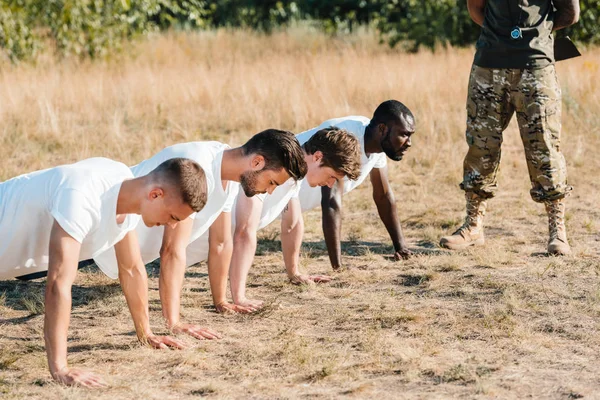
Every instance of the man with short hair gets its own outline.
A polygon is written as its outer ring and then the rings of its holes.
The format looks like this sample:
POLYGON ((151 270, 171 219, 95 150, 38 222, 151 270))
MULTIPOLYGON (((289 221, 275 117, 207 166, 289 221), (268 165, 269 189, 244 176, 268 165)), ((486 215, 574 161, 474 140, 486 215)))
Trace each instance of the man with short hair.
MULTIPOLYGON (((178 144, 168 147, 132 168, 134 176, 142 175, 164 160, 174 157, 186 157, 194 160, 202 166, 207 176, 207 203, 202 211, 183 221, 173 228, 149 229, 140 225, 137 229, 143 261, 147 263, 160 257, 159 290, 163 314, 168 328, 175 333, 185 333, 198 339, 213 339, 221 337, 215 332, 180 320, 180 296, 187 266, 194 264, 186 255, 186 251, 193 251, 194 241, 206 233, 208 245, 208 270, 212 296, 215 306, 219 312, 227 311, 250 312, 251 308, 231 304, 226 301, 227 275, 232 251, 231 218, 231 208, 238 191, 238 181, 247 197, 260 193, 269 193, 289 179, 295 181, 303 178, 306 173, 306 165, 300 145, 292 132, 270 129, 255 135, 242 146, 232 149, 228 145, 217 142, 192 142, 178 144)), ((101 256, 106 264, 114 264, 114 254, 110 250, 101 256)))
MULTIPOLYGON (((44 335, 50 372, 55 380, 67 384, 78 384, 90 387, 105 386, 103 380, 94 373, 67 367, 67 338, 71 305, 71 288, 76 276, 78 261, 96 257, 108 248, 114 245, 117 259, 117 273, 133 319, 138 339, 157 348, 164 348, 168 346, 183 347, 182 342, 167 336, 155 336, 151 331, 149 321, 147 275, 140 254, 135 228, 141 218, 147 226, 169 225, 173 227, 193 213, 201 210, 206 202, 206 180, 202 168, 192 160, 178 158, 166 161, 144 176, 134 178, 129 168, 121 163, 103 158, 92 158, 72 164, 21 175, 0 184, 0 279, 8 279, 29 273, 48 271, 45 299, 44 335)), ((111 272, 108 266, 96 260, 102 272, 111 272)))
POLYGON ((497 189, 497 178, 504 132, 515 112, 524 146, 532 189, 530 193, 533 200, 544 204, 548 216, 549 234, 547 252, 552 255, 565 255, 571 252, 565 229, 565 198, 573 188, 568 185, 565 159, 560 149, 560 132, 561 94, 555 70, 552 32, 578 22, 580 3, 576 0, 467 0, 470 16, 482 29, 470 75, 467 103, 467 121, 466 138, 469 149, 464 160, 463 180, 460 186, 466 197, 466 216, 464 224, 451 235, 440 238, 440 246, 456 250, 484 244, 483 222, 488 200, 495 196, 497 189))
MULTIPOLYGON (((302 147, 307 170, 304 180, 311 186, 331 186, 337 181, 347 176, 351 179, 357 179, 360 169, 360 152, 358 140, 351 134, 345 130, 334 127, 327 127, 314 134, 302 147)), ((272 193, 249 197, 242 193, 238 193, 234 207, 236 217, 233 223, 236 234, 235 245, 237 249, 236 256, 251 264, 256 250, 256 231, 267 225, 278 217, 289 201, 297 197, 302 181, 289 180, 282 185, 275 189, 272 193), (243 251, 239 250, 243 245, 243 251)), ((187 259, 189 264, 200 262, 210 258, 208 252, 208 235, 203 235, 187 248, 187 259)), ((254 304, 248 303, 223 311, 246 312, 255 311, 260 307, 254 304)), ((282 232, 288 224, 297 225, 297 221, 286 217, 291 214, 284 214, 282 221, 282 232)), ((289 257, 290 243, 283 238, 284 257, 289 257)), ((226 287, 228 275, 219 275, 219 286, 226 287)), ((322 276, 324 282, 328 277, 322 276)), ((232 265, 237 260, 231 260, 232 265)))
POLYGON ((322 205, 322 225, 331 265, 336 271, 342 267, 340 238, 341 232, 342 195, 356 188, 369 174, 373 187, 373 196, 379 215, 390 235, 394 249, 394 256, 397 260, 409 257, 411 253, 405 242, 398 218, 393 193, 387 177, 387 157, 397 161, 401 160, 405 152, 411 145, 411 137, 415 130, 415 118, 404 104, 395 100, 388 100, 378 106, 370 120, 366 117, 352 116, 325 121, 318 127, 297 135, 299 142, 303 144, 305 151, 311 148, 311 139, 324 128, 332 126, 349 133, 357 139, 359 164, 353 174, 347 174, 347 180, 339 176, 323 185, 314 185, 306 178, 302 183, 296 195, 287 194, 282 186, 264 200, 262 211, 256 201, 239 196, 236 211, 236 226, 234 238, 234 252, 230 268, 232 296, 235 304, 260 308, 263 301, 247 299, 245 291, 247 277, 256 247, 256 231, 272 222, 283 210, 281 235, 284 263, 291 283, 328 282, 331 278, 324 275, 304 275, 299 272, 299 257, 304 229, 301 213, 322 205))

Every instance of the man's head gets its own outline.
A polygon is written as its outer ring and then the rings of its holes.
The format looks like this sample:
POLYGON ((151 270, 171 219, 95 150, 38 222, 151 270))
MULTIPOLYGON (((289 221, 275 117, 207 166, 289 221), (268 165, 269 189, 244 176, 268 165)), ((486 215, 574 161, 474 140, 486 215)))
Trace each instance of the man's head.
POLYGON ((167 225, 174 226, 195 212, 199 212, 206 204, 208 191, 205 173, 198 163, 186 158, 173 158, 162 163, 147 175, 149 188, 142 203, 141 210, 142 218, 146 226, 152 226, 167 225))
POLYGON ((332 187, 337 180, 341 179, 345 176, 352 180, 356 180, 360 174, 360 145, 356 137, 351 134, 346 130, 335 127, 328 127, 318 131, 302 146, 307 154, 306 159, 308 167, 308 171, 305 179, 311 187, 320 186, 327 186, 332 187))
POLYGON ((293 133, 274 129, 269 129, 255 135, 241 147, 243 156, 250 158, 250 169, 241 175, 240 183, 247 197, 260 193, 271 193, 277 187, 289 179, 300 180, 306 175, 307 168, 302 149, 293 133))
POLYGON ((368 128, 379 138, 379 142, 382 149, 389 158, 396 161, 400 161, 403 157, 404 153, 411 145, 411 136, 415 130, 415 119, 412 113, 405 105, 398 101, 394 100, 389 100, 380 104, 375 111, 368 128))

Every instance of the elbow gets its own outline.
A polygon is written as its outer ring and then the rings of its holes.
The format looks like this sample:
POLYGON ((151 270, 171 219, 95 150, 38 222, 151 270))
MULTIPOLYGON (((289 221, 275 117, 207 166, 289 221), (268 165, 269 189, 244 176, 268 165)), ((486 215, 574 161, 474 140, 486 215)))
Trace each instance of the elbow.
POLYGON ((288 235, 298 230, 302 230, 303 228, 303 219, 301 218, 296 221, 282 222, 281 230, 281 234, 288 235))
POLYGON ((159 253, 161 260, 183 260, 185 257, 185 248, 181 248, 180 246, 167 245, 163 244, 160 249, 159 253))
POLYGON ((571 23, 571 25, 573 25, 579 22, 580 16, 580 11, 578 10, 577 9, 573 16, 571 23))
POLYGON ((210 243, 211 249, 216 253, 214 254, 220 255, 225 254, 232 251, 233 249, 233 241, 229 238, 230 239, 217 240, 210 243))
POLYGON ((240 229, 236 229, 236 230, 234 234, 234 243, 247 243, 249 242, 256 241, 256 232, 246 228, 242 228, 240 229))
POLYGON ((47 303, 52 300, 62 299, 70 297, 71 293, 71 285, 67 284, 54 280, 49 280, 46 285, 45 294, 45 299, 47 303))
POLYGON ((322 198, 321 203, 322 208, 324 212, 339 212, 341 209, 341 203, 340 199, 333 197, 331 198, 322 198))
POLYGON ((386 191, 374 191, 373 194, 373 198, 374 202, 378 205, 385 205, 383 204, 395 205, 395 200, 393 192, 390 190, 386 191))
POLYGON ((479 25, 483 24, 485 8, 482 8, 470 6, 468 9, 469 14, 472 21, 479 25))

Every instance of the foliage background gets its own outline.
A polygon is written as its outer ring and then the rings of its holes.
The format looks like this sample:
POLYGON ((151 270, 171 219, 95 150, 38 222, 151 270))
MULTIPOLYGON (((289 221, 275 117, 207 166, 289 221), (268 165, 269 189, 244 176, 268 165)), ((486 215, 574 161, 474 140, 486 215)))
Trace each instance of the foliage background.
MULTIPOLYGON (((159 31, 172 29, 183 30, 210 29, 223 27, 246 28, 268 33, 301 21, 333 35, 349 32, 365 25, 378 31, 380 39, 393 47, 399 44, 409 51, 416 51, 422 46, 434 49, 437 45, 465 46, 474 43, 479 33, 479 28, 469 18, 465 0, 306 0, 286 1, 264 0, 223 0, 219 1, 179 0, 1 0, 0 5, 0 47, 6 57, 13 61, 32 58, 45 46, 54 46, 60 54, 99 57, 107 56, 113 50, 121 48, 125 40, 159 31)), ((600 0, 581 0, 581 22, 559 34, 568 34, 580 43, 600 43, 600 0)))

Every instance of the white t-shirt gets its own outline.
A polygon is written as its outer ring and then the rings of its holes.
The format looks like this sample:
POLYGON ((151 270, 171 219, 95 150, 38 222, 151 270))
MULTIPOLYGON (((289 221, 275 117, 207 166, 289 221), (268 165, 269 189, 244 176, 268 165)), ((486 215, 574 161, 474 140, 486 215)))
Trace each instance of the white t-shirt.
MULTIPOLYGON (((304 143, 318 131, 325 128, 332 126, 344 129, 355 136, 359 140, 361 151, 361 165, 360 174, 357 180, 353 181, 345 177, 344 180, 344 194, 346 194, 360 185, 374 168, 384 168, 387 164, 387 156, 383 153, 374 153, 367 155, 364 148, 364 137, 366 128, 369 124, 370 120, 368 118, 360 116, 349 116, 347 117, 332 119, 324 122, 319 126, 310 130, 300 133, 297 137, 300 143, 304 143)), ((303 213, 321 205, 321 187, 311 187, 306 180, 303 180, 298 196, 303 213)))
MULTIPOLYGON (((195 161, 201 166, 205 173, 208 187, 207 202, 205 206, 201 211, 190 216, 194 221, 189 243, 193 242, 210 228, 212 224, 222 212, 231 212, 232 205, 239 188, 239 183, 229 181, 224 190, 221 180, 221 168, 223 153, 229 146, 221 143, 212 141, 213 142, 193 142, 177 144, 166 148, 152 157, 131 168, 135 177, 147 175, 164 161, 174 158, 187 158, 195 161)), ((164 227, 147 227, 141 222, 136 228, 143 262, 148 263, 159 258, 164 231, 164 227)), ((115 275, 118 271, 114 249, 111 249, 101 256, 106 265, 111 265, 115 275)))
MULTIPOLYGON (((282 185, 276 188, 272 194, 263 194, 255 196, 264 202, 258 229, 264 228, 280 216, 286 206, 292 198, 299 198, 302 211, 307 211, 320 205, 321 199, 321 187, 311 187, 305 179, 296 182, 291 178, 282 185)), ((362 183, 369 174, 373 168, 384 168, 387 164, 387 156, 383 153, 374 153, 367 156, 364 149, 364 138, 365 130, 371 120, 359 115, 327 120, 317 127, 301 133, 296 136, 301 146, 305 143, 319 130, 332 126, 345 129, 359 140, 361 151, 361 169, 359 177, 355 182, 345 177, 344 188, 344 194, 348 193, 362 183)), ((206 260, 208 255, 208 235, 204 235, 194 242, 194 254, 190 255, 188 246, 188 265, 206 260)), ((232 218, 233 229, 235 229, 235 214, 232 218)), ((241 190, 238 196, 245 196, 241 190)))
MULTIPOLYGON (((269 224, 279 216, 291 198, 297 197, 301 182, 297 182, 292 179, 288 179, 285 183, 276 188, 272 194, 261 194, 253 196, 263 201, 264 205, 260 219, 258 229, 262 229, 269 224)), ((207 231, 187 247, 187 255, 186 260, 188 265, 192 265, 202 261, 207 260, 209 251, 209 236, 207 231)), ((230 209, 235 209, 238 197, 246 195, 241 189, 236 197, 232 198, 232 203, 230 209)), ((235 229, 236 217, 234 212, 231 219, 232 221, 232 231, 235 229)))
MULTIPOLYGON (((74 164, 66 165, 22 175, 0 183, 0 280, 48 270, 49 240, 54 219, 71 236, 82 245, 78 260, 83 260, 93 258, 120 241, 129 231, 134 230, 140 219, 140 215, 128 214, 122 224, 117 224, 116 211, 118 196, 122 182, 133 177, 129 168, 121 163, 103 158, 91 158, 74 164)), ((106 273, 105 266, 98 264, 101 269, 106 273)))

